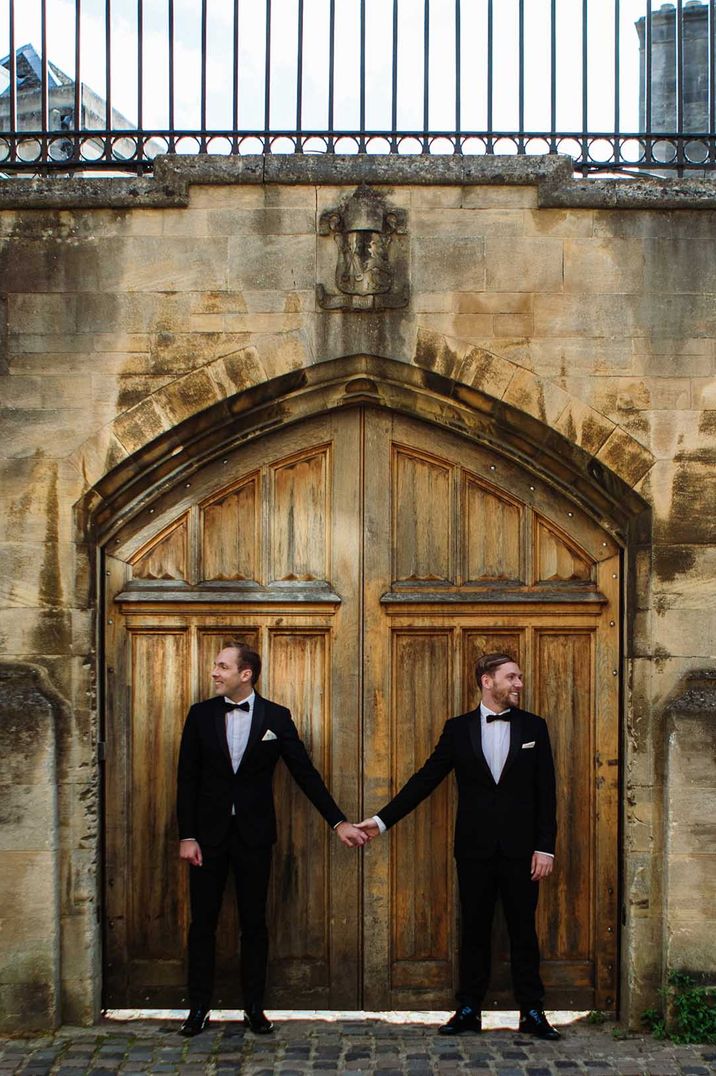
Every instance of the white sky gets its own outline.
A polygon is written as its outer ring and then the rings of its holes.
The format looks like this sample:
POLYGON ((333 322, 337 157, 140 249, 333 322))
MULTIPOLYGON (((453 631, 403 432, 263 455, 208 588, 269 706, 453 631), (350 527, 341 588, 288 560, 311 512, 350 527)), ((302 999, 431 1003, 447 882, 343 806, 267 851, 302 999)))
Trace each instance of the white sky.
MULTIPOLYGON (((200 121, 200 0, 175 0, 175 127, 198 128, 200 121)), ((294 129, 296 116, 297 20, 298 0, 272 0, 272 129, 294 129)), ((589 0, 590 68, 588 76, 590 130, 613 130, 614 0, 589 0)), ((368 129, 389 129, 391 120, 391 80, 392 0, 367 0, 367 83, 366 120, 368 129)), ((328 42, 329 0, 304 0, 303 129, 324 129, 327 124, 328 42)), ((581 130, 581 0, 557 0, 557 130, 581 130)), ((240 0, 240 129, 262 129, 266 0, 240 0)), ((462 129, 484 129, 486 122, 486 0, 462 0, 462 129)), ((398 129, 422 129, 423 89, 422 35, 424 0, 400 0, 398 129)), ((232 111, 233 0, 209 0, 208 127, 230 128, 232 111)), ((431 0, 430 129, 454 129, 454 0, 431 0)), ((144 0, 144 126, 150 130, 168 127, 167 0, 144 0)), ((550 129, 549 43, 549 0, 526 0, 526 128, 550 129)), ((335 128, 359 128, 359 0, 336 0, 336 49, 335 128)), ((517 128, 517 0, 494 0, 494 128, 504 130, 517 128)), ((137 119, 137 0, 112 0, 112 105, 133 122, 137 119)), ((621 130, 638 130, 638 40, 634 23, 645 11, 645 0, 621 0, 621 130)), ((105 97, 105 0, 82 0, 82 80, 105 97)), ((47 0, 49 59, 74 78, 74 0, 47 0)), ((40 51, 40 0, 15 0, 15 44, 31 43, 40 51)), ((9 0, 0 0, 0 56, 8 52, 9 0)))

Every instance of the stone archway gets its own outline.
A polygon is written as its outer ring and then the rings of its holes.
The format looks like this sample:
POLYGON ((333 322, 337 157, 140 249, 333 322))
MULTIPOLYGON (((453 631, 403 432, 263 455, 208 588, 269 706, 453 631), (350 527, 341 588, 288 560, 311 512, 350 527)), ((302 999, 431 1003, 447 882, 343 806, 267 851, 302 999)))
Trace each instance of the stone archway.
MULTIPOLYGON (((177 508, 177 489, 190 487, 207 469, 215 468, 222 453, 253 452, 272 431, 297 429, 313 416, 346 414, 364 410, 380 415, 416 416, 452 437, 497 453, 504 463, 545 480, 558 498, 568 497, 584 515, 605 525, 605 545, 616 537, 623 543, 643 504, 624 483, 583 450, 533 417, 470 387, 447 379, 443 374, 364 356, 360 356, 290 373, 220 403, 188 419, 134 455, 130 463, 119 464, 94 490, 101 498, 92 514, 108 556, 128 549, 130 561, 149 555, 156 558, 157 542, 164 542, 177 508)), ((613 972, 607 990, 602 990, 599 1007, 616 1007, 613 972)), ((411 1001, 398 982, 397 993, 389 1002, 400 1005, 411 1001)), ((340 989, 333 1004, 357 1003, 340 989)), ((123 616, 139 594, 124 599, 123 616)), ((154 617, 158 608, 150 603, 143 610, 154 617)), ((610 903, 615 903, 613 875, 610 903)), ((480 625, 464 625, 474 633, 480 625)), ((614 970, 614 951, 608 956, 614 970)))
POLYGON ((135 509, 147 492, 188 474, 229 441, 248 441, 268 430, 326 410, 362 400, 408 414, 414 414, 487 443, 499 443, 503 451, 525 461, 578 498, 586 510, 626 536, 646 507, 635 489, 654 459, 631 435, 582 402, 515 364, 435 333, 420 332, 414 365, 372 355, 356 355, 281 372, 270 378, 256 348, 247 347, 171 383, 121 415, 82 446, 72 459, 91 487, 80 507, 80 523, 94 542, 135 509))

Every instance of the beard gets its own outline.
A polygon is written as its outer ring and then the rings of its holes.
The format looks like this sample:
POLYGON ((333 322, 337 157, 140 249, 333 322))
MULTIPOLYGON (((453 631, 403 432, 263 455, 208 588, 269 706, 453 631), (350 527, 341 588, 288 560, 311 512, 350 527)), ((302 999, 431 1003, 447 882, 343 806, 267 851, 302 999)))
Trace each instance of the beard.
POLYGON ((506 709, 519 703, 520 694, 509 687, 501 688, 493 687, 492 693, 494 702, 502 709, 506 709))

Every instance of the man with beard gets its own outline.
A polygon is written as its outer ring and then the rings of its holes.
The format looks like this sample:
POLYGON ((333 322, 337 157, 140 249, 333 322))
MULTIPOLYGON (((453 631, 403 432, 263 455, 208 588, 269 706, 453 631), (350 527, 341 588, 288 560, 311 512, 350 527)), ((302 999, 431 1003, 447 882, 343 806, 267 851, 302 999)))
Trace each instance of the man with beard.
POLYGON ((513 987, 520 1014, 519 1031, 550 1040, 561 1038, 543 1012, 544 987, 539 972, 540 955, 534 920, 540 882, 552 872, 556 832, 556 804, 554 767, 546 722, 540 717, 518 707, 524 680, 519 666, 508 653, 489 653, 478 659, 475 672, 482 698, 477 710, 447 720, 433 754, 377 815, 358 824, 373 838, 409 813, 434 790, 451 770, 455 771, 458 793, 454 846, 460 894, 462 924, 457 1012, 438 1030, 448 1036, 481 1029, 481 1009, 490 979, 492 920, 498 896, 502 903, 509 935, 513 987))

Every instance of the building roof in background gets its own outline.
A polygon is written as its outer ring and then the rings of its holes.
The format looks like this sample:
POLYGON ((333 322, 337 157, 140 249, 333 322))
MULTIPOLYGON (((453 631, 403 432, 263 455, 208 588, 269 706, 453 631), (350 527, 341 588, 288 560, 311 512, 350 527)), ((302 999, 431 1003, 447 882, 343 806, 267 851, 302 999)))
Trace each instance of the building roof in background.
MULTIPOLYGON (((32 44, 26 44, 16 50, 17 82, 17 93, 39 90, 42 85, 42 61, 32 44)), ((48 89, 52 89, 67 85, 73 85, 73 80, 54 64, 48 60, 48 89)), ((10 53, 0 61, 0 67, 9 72, 10 60, 10 53)), ((9 84, 0 92, 0 96, 7 96, 9 92, 9 84)))

